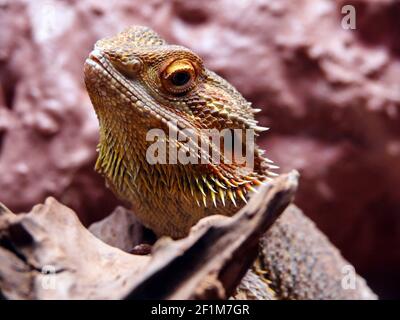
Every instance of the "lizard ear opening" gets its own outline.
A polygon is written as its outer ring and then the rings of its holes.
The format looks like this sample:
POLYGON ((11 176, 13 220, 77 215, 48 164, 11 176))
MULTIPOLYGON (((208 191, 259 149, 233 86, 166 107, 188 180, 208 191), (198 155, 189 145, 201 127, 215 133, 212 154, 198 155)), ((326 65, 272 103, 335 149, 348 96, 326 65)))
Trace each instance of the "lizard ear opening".
POLYGON ((189 91, 194 87, 196 80, 197 76, 195 68, 191 62, 185 59, 175 60, 162 70, 161 75, 161 82, 165 90, 170 93, 175 94, 180 94, 185 93, 189 91))

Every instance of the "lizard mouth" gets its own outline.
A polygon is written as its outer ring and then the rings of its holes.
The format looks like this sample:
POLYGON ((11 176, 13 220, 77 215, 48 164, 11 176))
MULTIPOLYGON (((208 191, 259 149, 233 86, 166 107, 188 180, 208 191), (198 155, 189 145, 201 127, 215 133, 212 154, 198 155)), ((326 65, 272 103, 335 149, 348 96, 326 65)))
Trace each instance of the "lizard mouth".
POLYGON ((133 91, 131 85, 113 66, 100 50, 94 49, 89 55, 85 62, 84 66, 85 82, 89 84, 95 83, 102 84, 107 84, 113 88, 113 90, 117 91, 122 101, 129 103, 134 106, 141 113, 147 113, 150 111, 148 107, 143 104, 139 95, 133 91))

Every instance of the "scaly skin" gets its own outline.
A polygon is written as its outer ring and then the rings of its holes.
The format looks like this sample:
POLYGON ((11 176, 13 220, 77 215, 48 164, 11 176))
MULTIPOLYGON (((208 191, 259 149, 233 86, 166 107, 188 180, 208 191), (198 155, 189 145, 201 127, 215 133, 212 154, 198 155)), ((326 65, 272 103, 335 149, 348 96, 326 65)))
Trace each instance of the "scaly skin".
MULTIPOLYGON (((262 182, 267 182, 273 177, 271 161, 262 156, 263 152, 256 146, 254 154, 254 168, 236 163, 230 164, 184 164, 150 165, 146 159, 146 151, 151 143, 146 141, 146 134, 150 129, 157 128, 182 133, 185 128, 194 129, 199 139, 207 139, 199 129, 252 129, 257 133, 266 129, 258 126, 253 116, 256 112, 237 90, 219 76, 205 68, 200 57, 186 48, 168 44, 150 29, 143 27, 132 27, 113 37, 99 40, 86 62, 84 69, 86 86, 99 120, 100 128, 99 154, 95 169, 102 174, 111 188, 119 197, 132 203, 134 212, 142 222, 159 236, 166 235, 176 238, 184 237, 198 220, 208 215, 219 214, 231 216, 244 205, 249 192, 262 182)), ((347 263, 315 226, 299 210, 292 206, 284 213, 261 240, 259 258, 244 282, 251 290, 245 289, 244 295, 276 299, 371 299, 376 298, 362 279, 357 276, 357 289, 345 290, 341 287, 342 269, 347 263), (266 294, 248 294, 252 291, 266 294)), ((167 141, 184 149, 183 144, 167 136, 167 141)), ((239 288, 238 297, 243 297, 243 290, 239 288)), ((225 155, 222 151, 219 156, 224 159, 225 155)))
POLYGON ((274 174, 268 170, 274 167, 269 160, 262 157, 260 150, 256 147, 254 158, 254 168, 234 163, 230 165, 221 161, 220 165, 210 164, 187 165, 179 164, 149 164, 146 158, 146 150, 152 142, 146 142, 146 134, 150 129, 159 128, 166 132, 170 129, 182 133, 182 129, 198 130, 199 137, 205 139, 198 129, 253 129, 256 134, 266 129, 258 126, 254 118, 255 111, 236 89, 219 76, 205 68, 200 57, 184 47, 169 45, 150 29, 142 27, 133 27, 113 37, 98 41, 85 66, 85 82, 100 122, 100 135, 99 156, 95 169, 104 175, 109 185, 117 195, 133 204, 134 211, 142 222, 158 235, 168 235, 175 238, 183 237, 198 220, 206 216, 215 214, 232 215, 245 204, 247 193, 274 174), (179 72, 187 72, 191 77, 191 81, 185 86, 176 86, 165 76, 173 75, 179 72))

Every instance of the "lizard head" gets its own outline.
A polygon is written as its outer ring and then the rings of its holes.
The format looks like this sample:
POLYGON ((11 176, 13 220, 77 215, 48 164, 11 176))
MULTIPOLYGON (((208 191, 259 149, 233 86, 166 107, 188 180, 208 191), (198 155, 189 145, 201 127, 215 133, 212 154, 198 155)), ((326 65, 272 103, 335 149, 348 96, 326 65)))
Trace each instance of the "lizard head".
MULTIPOLYGON (((174 142, 185 151, 194 146, 193 137, 209 142, 209 129, 225 130, 233 135, 223 138, 232 144, 237 141, 243 146, 245 137, 241 132, 252 131, 256 135, 266 129, 258 126, 253 114, 258 111, 253 108, 235 88, 222 78, 205 67, 201 58, 186 47, 168 44, 153 31, 145 27, 131 27, 113 37, 103 39, 98 41, 85 64, 85 82, 100 123, 100 152, 96 168, 105 175, 119 194, 128 192, 123 190, 124 185, 138 185, 137 179, 145 179, 150 191, 161 184, 167 190, 176 189, 183 192, 189 190, 197 201, 197 194, 206 206, 208 194, 216 205, 215 197, 225 204, 225 195, 233 201, 239 197, 245 200, 244 194, 274 174, 267 170, 273 167, 256 146, 253 151, 254 161, 251 166, 234 160, 229 163, 211 161, 207 163, 169 166, 167 169, 161 165, 147 165, 146 160, 146 151, 150 147, 145 135, 149 130, 156 128, 169 129, 165 138, 171 143, 171 132, 184 135, 184 141, 190 143, 186 150, 182 141, 174 142), (185 130, 193 130, 194 135, 185 134, 185 130)), ((214 144, 210 144, 211 149, 215 149, 219 159, 224 158, 227 148, 222 151, 214 144)), ((196 155, 203 159, 202 153, 196 155)))

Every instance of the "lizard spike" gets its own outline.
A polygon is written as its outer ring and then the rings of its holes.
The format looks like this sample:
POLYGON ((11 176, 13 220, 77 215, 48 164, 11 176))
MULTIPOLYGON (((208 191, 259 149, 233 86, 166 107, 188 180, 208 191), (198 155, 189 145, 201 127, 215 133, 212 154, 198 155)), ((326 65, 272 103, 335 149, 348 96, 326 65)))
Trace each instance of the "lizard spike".
POLYGON ((102 163, 102 158, 100 157, 98 157, 95 164, 95 170, 97 171, 101 171, 102 163))
POLYGON ((193 184, 189 181, 189 188, 192 196, 194 196, 193 184))
POLYGON ((182 179, 183 179, 182 181, 183 189, 185 193, 189 193, 190 189, 189 186, 188 181, 187 181, 185 176, 183 176, 182 179))
POLYGON ((223 189, 219 189, 219 195, 223 204, 224 207, 225 205, 225 191, 223 189))
POLYGON ((131 184, 130 181, 129 176, 125 176, 124 178, 125 184, 131 192, 134 192, 135 190, 131 184))
POLYGON ((263 158, 264 161, 268 163, 272 164, 275 163, 271 160, 267 158, 263 158))
POLYGON ((239 178, 237 178, 236 182, 238 186, 240 186, 244 184, 245 182, 243 179, 239 178))
POLYGON ((271 128, 259 126, 256 126, 252 128, 254 129, 254 130, 259 133, 264 132, 269 130, 271 128))
POLYGON ((269 165, 267 166, 271 169, 278 169, 281 167, 274 165, 269 165))
POLYGON ((212 193, 216 193, 216 191, 215 190, 207 179, 205 175, 203 175, 202 178, 207 187, 211 190, 212 193))
POLYGON ((197 177, 195 177, 196 183, 204 198, 206 195, 204 191, 203 187, 197 177))
POLYGON ((202 198, 204 206, 207 207, 206 195, 205 197, 204 194, 202 198))
POLYGON ((183 176, 182 185, 183 185, 183 189, 185 194, 187 193, 188 190, 189 192, 189 187, 187 183, 187 179, 186 181, 185 176, 183 176))
POLYGON ((107 159, 108 160, 104 161, 105 165, 104 170, 105 173, 108 173, 110 166, 113 160, 114 155, 112 152, 107 159))
POLYGON ((114 169, 113 176, 114 181, 118 175, 120 169, 120 165, 122 160, 122 157, 117 156, 117 158, 114 169))
POLYGON ((201 207, 200 203, 196 196, 194 196, 194 198, 198 206, 201 207))
POLYGON ((243 193, 241 189, 239 187, 236 191, 237 194, 246 204, 247 202, 246 198, 245 198, 243 193))
POLYGON ((268 171, 266 174, 268 175, 266 176, 273 177, 278 177, 279 175, 279 174, 272 172, 268 171))
POLYGON ((116 168, 116 163, 118 160, 118 156, 115 151, 113 154, 112 161, 110 169, 109 167, 111 175, 114 176, 116 168))
POLYGON ((224 181, 225 182, 227 182, 227 178, 219 171, 217 169, 216 173, 220 179, 224 181))
POLYGON ((216 198, 214 191, 213 193, 212 191, 211 196, 212 200, 215 207, 217 207, 216 198))
POLYGON ((176 179, 178 187, 180 190, 184 190, 183 186, 182 181, 179 177, 178 179, 176 179))
POLYGON ((234 194, 233 194, 231 189, 228 189, 227 192, 230 199, 236 208, 236 205, 237 207, 236 202, 234 196, 234 194))
POLYGON ((219 187, 223 189, 226 189, 226 186, 222 184, 219 180, 213 177, 211 177, 211 178, 215 184, 219 187))
POLYGON ((258 149, 257 151, 259 156, 261 156, 265 154, 265 150, 258 149))
POLYGON ((121 166, 119 172, 119 179, 121 180, 125 174, 126 169, 125 166, 121 166))
POLYGON ((253 181, 254 177, 251 176, 251 175, 247 175, 243 177, 250 182, 253 181))
POLYGON ((248 190, 255 193, 258 193, 258 191, 248 183, 248 184, 245 185, 245 186, 247 189, 248 190))
POLYGON ((252 125, 256 125, 258 122, 255 120, 251 120, 247 119, 244 117, 238 116, 237 118, 240 122, 250 124, 252 127, 252 125))
POLYGON ((258 113, 262 111, 262 109, 258 108, 253 108, 253 112, 254 114, 258 113))
POLYGON ((263 183, 257 179, 256 179, 252 181, 254 182, 253 183, 258 186, 262 185, 263 183))
POLYGON ((240 117, 240 119, 242 119, 249 123, 253 124, 257 124, 259 122, 255 119, 247 119, 243 117, 240 117))
POLYGON ((230 180, 224 177, 224 180, 227 185, 233 188, 237 187, 229 181, 230 180))

